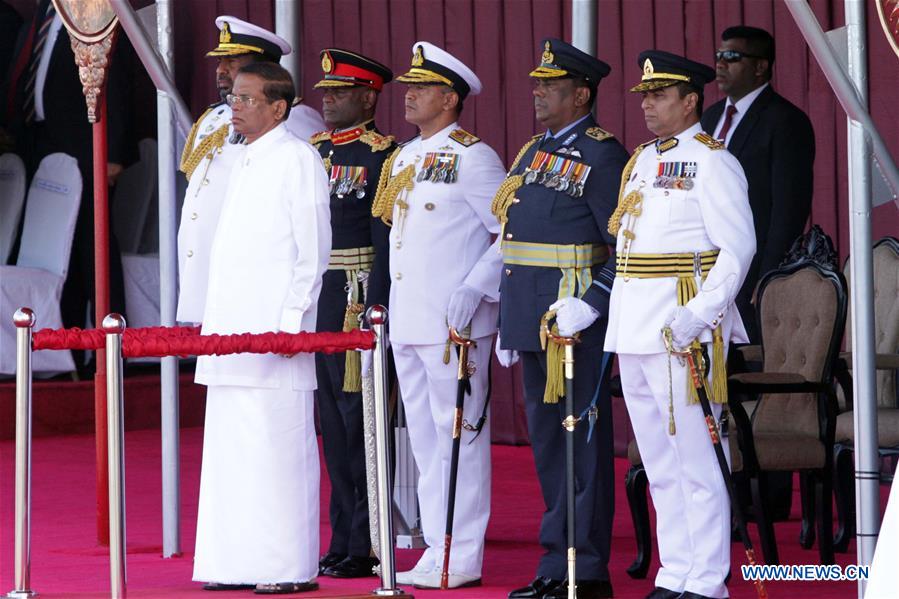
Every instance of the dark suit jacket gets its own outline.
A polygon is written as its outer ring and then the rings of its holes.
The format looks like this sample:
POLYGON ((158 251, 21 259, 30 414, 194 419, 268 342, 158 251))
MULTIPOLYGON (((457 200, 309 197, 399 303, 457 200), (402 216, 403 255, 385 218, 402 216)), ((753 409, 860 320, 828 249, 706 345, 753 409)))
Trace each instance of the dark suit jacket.
MULTIPOLYGON (((59 32, 51 54, 43 95, 45 120, 40 124, 26 128, 24 121, 24 86, 28 66, 15 83, 14 111, 8 128, 16 139, 18 149, 25 161, 30 174, 34 173, 41 158, 53 152, 64 152, 77 158, 88 191, 92 180, 92 126, 87 120, 87 109, 68 33, 63 26, 59 32)), ((134 159, 135 149, 129 142, 128 130, 131 104, 129 77, 132 50, 123 32, 119 30, 112 54, 112 64, 106 85, 108 162, 126 165, 134 159)), ((30 23, 25 26, 17 44, 16 54, 21 53, 30 23)), ((41 2, 35 15, 44 15, 46 2, 41 2)))
MULTIPOLYGON (((737 297, 737 304, 752 341, 757 343, 758 337, 755 314, 751 299, 758 280, 766 273, 776 268, 796 237, 802 234, 810 212, 813 189, 813 165, 815 153, 815 139, 811 122, 805 113, 774 91, 769 85, 756 99, 740 121, 731 138, 728 149, 742 164, 748 183, 748 194, 755 225, 757 251, 743 286, 737 297)), ((727 102, 722 99, 704 112, 701 121, 704 130, 712 135, 727 102)))

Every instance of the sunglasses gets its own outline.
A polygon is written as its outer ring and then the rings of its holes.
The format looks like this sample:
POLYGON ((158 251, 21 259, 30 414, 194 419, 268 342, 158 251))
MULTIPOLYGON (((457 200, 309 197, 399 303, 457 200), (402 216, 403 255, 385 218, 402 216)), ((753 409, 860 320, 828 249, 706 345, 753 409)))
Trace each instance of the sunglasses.
POLYGON ((723 61, 729 63, 735 63, 740 61, 744 58, 748 58, 765 59, 766 57, 755 55, 753 55, 739 51, 733 50, 720 50, 715 52, 715 62, 723 61))

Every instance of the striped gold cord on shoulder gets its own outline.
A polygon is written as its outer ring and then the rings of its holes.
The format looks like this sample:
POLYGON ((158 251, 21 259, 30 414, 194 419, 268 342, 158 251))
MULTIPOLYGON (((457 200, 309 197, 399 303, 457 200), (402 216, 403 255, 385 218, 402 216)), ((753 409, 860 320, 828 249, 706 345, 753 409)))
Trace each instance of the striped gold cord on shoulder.
POLYGON ((608 222, 607 230, 613 237, 617 237, 623 216, 628 209, 633 207, 627 202, 623 192, 635 166, 637 158, 642 151, 646 144, 637 147, 627 163, 622 173, 620 186, 618 203, 608 222))
POLYGON ((410 164, 396 175, 391 176, 393 165, 402 149, 398 147, 384 162, 372 207, 372 216, 381 218, 386 225, 392 225, 393 206, 403 189, 412 191, 414 175, 414 166, 410 164))
POLYGON ((515 192, 523 185, 523 177, 520 175, 511 175, 511 173, 515 170, 526 153, 542 136, 535 136, 520 149, 511 166, 508 172, 510 173, 497 190, 491 205, 491 211, 500 223, 504 225, 508 221, 507 212, 513 201, 515 192))
POLYGON ((180 163, 179 170, 186 173, 185 165, 194 148, 194 144, 200 124, 208 113, 214 108, 212 107, 208 107, 192 126, 185 143, 182 153, 180 163))
POLYGON ((208 136, 203 139, 200 143, 182 164, 181 169, 186 175, 189 180, 196 168, 203 159, 205 157, 223 146, 228 135, 228 130, 229 126, 225 124, 208 136))

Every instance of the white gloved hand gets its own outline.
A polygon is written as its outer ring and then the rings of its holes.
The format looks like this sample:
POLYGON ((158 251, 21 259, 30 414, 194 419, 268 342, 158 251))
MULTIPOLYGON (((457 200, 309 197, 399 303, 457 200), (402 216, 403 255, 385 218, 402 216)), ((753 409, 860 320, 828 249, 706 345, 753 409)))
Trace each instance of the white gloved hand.
POLYGON ((710 326, 693 314, 692 311, 684 306, 678 306, 671 311, 665 321, 665 326, 670 327, 672 332, 672 339, 676 348, 681 349, 686 348, 705 330, 710 326))
POLYGON ((447 325, 453 328, 460 332, 469 325, 476 310, 483 296, 481 292, 467 285, 463 285, 455 291, 450 298, 447 310, 447 325))
POLYGON ((497 333, 495 348, 495 354, 501 366, 505 368, 508 368, 515 364, 519 361, 519 353, 515 350, 501 349, 501 338, 497 333))
POLYGON ((570 337, 576 333, 588 328, 600 315, 598 311, 581 299, 574 297, 565 297, 550 305, 548 309, 556 311, 556 321, 559 331, 559 335, 566 337, 570 337))
POLYGON ((372 368, 373 360, 373 350, 361 350, 361 374, 364 376, 372 368))

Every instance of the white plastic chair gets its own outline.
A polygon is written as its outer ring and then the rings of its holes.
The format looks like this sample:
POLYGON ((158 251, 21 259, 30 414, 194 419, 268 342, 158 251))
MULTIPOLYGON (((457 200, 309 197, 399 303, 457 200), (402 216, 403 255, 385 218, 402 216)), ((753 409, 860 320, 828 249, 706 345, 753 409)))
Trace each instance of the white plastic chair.
POLYGON ((26 187, 25 167, 21 159, 15 154, 8 153, 0 156, 0 265, 6 264, 9 258, 24 203, 26 187))
MULTIPOLYGON (((37 318, 36 329, 62 327, 60 302, 63 286, 67 273, 75 226, 82 193, 82 178, 75 158, 62 153, 54 153, 42 160, 30 186, 25 208, 25 218, 19 254, 16 266, 0 266, 0 368, 0 374, 11 374, 15 372, 15 329, 12 323, 12 316, 19 307, 26 306, 33 309, 37 318)), ((74 370, 74 363, 70 351, 40 351, 33 354, 32 365, 35 373, 56 373, 74 370)))

